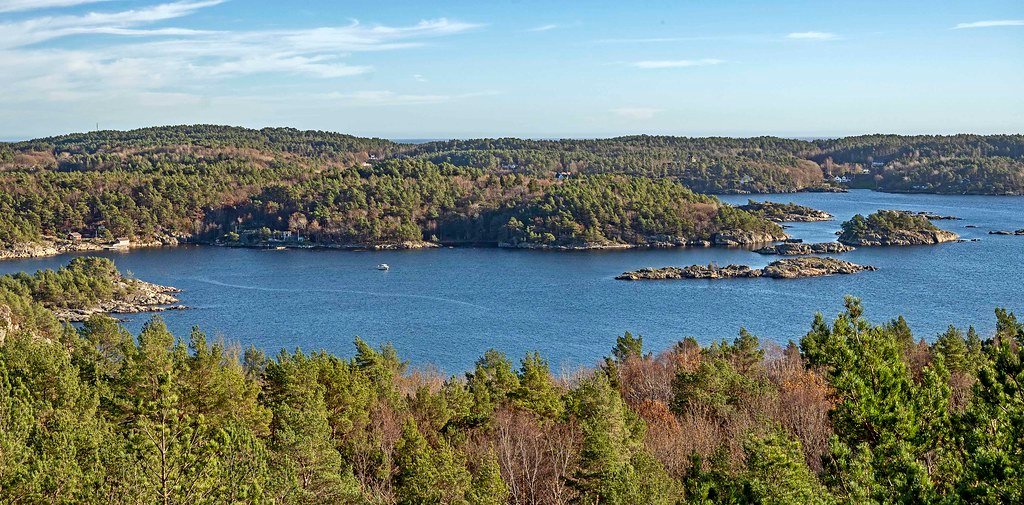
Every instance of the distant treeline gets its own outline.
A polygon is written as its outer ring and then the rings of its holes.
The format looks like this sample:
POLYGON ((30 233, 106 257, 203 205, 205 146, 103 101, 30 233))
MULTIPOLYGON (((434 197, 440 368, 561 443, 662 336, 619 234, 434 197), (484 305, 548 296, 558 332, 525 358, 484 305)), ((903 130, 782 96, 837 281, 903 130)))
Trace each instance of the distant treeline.
POLYGON ((169 234, 211 241, 233 234, 289 230, 315 241, 372 245, 411 240, 445 240, 475 242, 527 241, 553 245, 592 243, 642 243, 664 237, 701 240, 718 231, 764 231, 770 225, 723 207, 718 201, 691 192, 775 192, 828 189, 833 177, 853 177, 859 185, 886 190, 952 193, 1024 194, 1024 136, 868 136, 811 142, 767 137, 745 139, 636 136, 597 140, 538 141, 515 139, 491 139, 405 144, 332 133, 281 128, 252 129, 200 125, 84 133, 0 145, 0 245, 36 241, 42 236, 78 231, 91 236, 155 237, 169 234))
POLYGON ((930 344, 914 336, 902 318, 878 326, 868 321, 854 298, 834 320, 815 317, 807 334, 783 348, 763 343, 742 329, 736 339, 703 346, 689 338, 655 355, 644 348, 641 336, 618 336, 607 358, 596 367, 557 377, 543 357, 531 352, 516 364, 498 350, 487 351, 467 373, 449 377, 409 366, 389 344, 377 349, 357 338, 351 358, 321 352, 283 351, 273 357, 209 339, 197 327, 188 338, 173 335, 155 318, 135 337, 108 317, 95 316, 79 328, 61 325, 30 294, 0 286, 0 496, 10 503, 267 503, 290 504, 349 503, 609 503, 613 504, 744 503, 1020 503, 1024 497, 1024 430, 1024 328, 1010 312, 996 310, 996 332, 985 339, 972 329, 950 328, 930 344))

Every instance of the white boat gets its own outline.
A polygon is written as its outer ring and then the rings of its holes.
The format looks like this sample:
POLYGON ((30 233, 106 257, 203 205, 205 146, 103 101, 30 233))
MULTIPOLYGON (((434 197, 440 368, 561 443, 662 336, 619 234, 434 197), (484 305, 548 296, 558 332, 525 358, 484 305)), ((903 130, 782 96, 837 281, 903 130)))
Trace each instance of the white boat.
POLYGON ((389 265, 385 263, 381 263, 376 266, 376 270, 386 271, 390 269, 389 265))

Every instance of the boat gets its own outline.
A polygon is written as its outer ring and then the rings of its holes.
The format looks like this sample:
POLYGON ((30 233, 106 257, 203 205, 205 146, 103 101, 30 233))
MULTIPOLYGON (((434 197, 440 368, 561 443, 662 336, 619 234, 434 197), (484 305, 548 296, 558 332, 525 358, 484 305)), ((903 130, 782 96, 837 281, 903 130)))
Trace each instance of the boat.
POLYGON ((385 263, 381 263, 376 266, 376 270, 386 271, 390 269, 389 265, 385 263))
POLYGON ((284 250, 288 249, 284 246, 279 246, 275 247, 275 250, 284 250))

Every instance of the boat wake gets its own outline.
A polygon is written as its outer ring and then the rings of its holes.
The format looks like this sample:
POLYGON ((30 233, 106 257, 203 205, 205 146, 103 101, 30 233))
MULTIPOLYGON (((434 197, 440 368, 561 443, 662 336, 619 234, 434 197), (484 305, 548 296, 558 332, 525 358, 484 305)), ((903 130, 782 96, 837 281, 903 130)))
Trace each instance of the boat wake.
POLYGON ((187 277, 187 279, 207 284, 231 288, 255 291, 292 293, 325 293, 354 294, 379 297, 404 298, 410 298, 430 300, 472 307, 481 310, 491 310, 487 307, 460 300, 442 297, 414 294, 392 293, 385 293, 355 290, 312 288, 281 288, 235 284, 222 282, 209 279, 193 277, 187 277))

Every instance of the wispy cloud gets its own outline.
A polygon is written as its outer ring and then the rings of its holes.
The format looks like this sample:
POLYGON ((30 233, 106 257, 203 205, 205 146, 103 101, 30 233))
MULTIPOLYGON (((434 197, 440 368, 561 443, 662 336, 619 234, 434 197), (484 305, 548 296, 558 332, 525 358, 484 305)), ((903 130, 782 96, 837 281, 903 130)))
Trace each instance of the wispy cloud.
POLYGON ((663 111, 663 109, 643 107, 624 107, 620 108, 615 108, 610 110, 611 113, 624 118, 636 120, 642 120, 651 119, 658 113, 663 111))
MULTIPOLYGON (((220 4, 224 0, 193 0, 158 4, 127 10, 76 15, 48 15, 0 24, 0 83, 8 98, 18 97, 23 100, 76 100, 84 97, 131 93, 152 95, 172 91, 188 94, 220 79, 258 74, 282 74, 303 75, 319 78, 339 78, 372 72, 373 67, 365 64, 354 64, 347 60, 353 53, 398 50, 426 45, 429 39, 463 33, 481 25, 445 19, 427 20, 404 26, 368 25, 355 21, 346 25, 287 30, 241 31, 211 31, 153 25, 185 17, 220 4), (43 48, 37 44, 72 36, 106 35, 96 45, 86 44, 65 47, 50 42, 43 48)), ((364 96, 361 100, 368 101, 374 97, 364 96)), ((390 102, 404 99, 391 97, 390 102)))
POLYGON ((557 24, 545 24, 528 29, 527 31, 532 32, 541 32, 548 31, 556 29, 561 26, 557 24))
POLYGON ((638 61, 631 64, 633 67, 644 69, 655 69, 678 68, 716 65, 726 62, 720 59, 685 59, 683 60, 652 60, 638 61))
POLYGON ((68 7, 85 4, 101 2, 107 0, 0 0, 0 13, 5 12, 27 11, 50 8, 68 7))
POLYGON ((413 74, 412 78, 417 82, 427 82, 428 80, 426 77, 420 74, 413 74))
POLYGON ((316 95, 316 101, 329 101, 341 106, 383 106, 437 104, 457 100, 498 94, 492 91, 455 94, 406 94, 385 90, 366 90, 353 92, 339 92, 316 95))
POLYGON ((809 40, 833 40, 839 38, 836 34, 828 32, 812 31, 807 31, 805 32, 793 32, 786 35, 786 38, 792 39, 809 40))
POLYGON ((995 27, 1018 26, 1024 26, 1024 19, 1005 19, 1003 20, 994 20, 980 21, 965 23, 960 23, 955 26, 954 29, 962 29, 985 28, 995 27))

